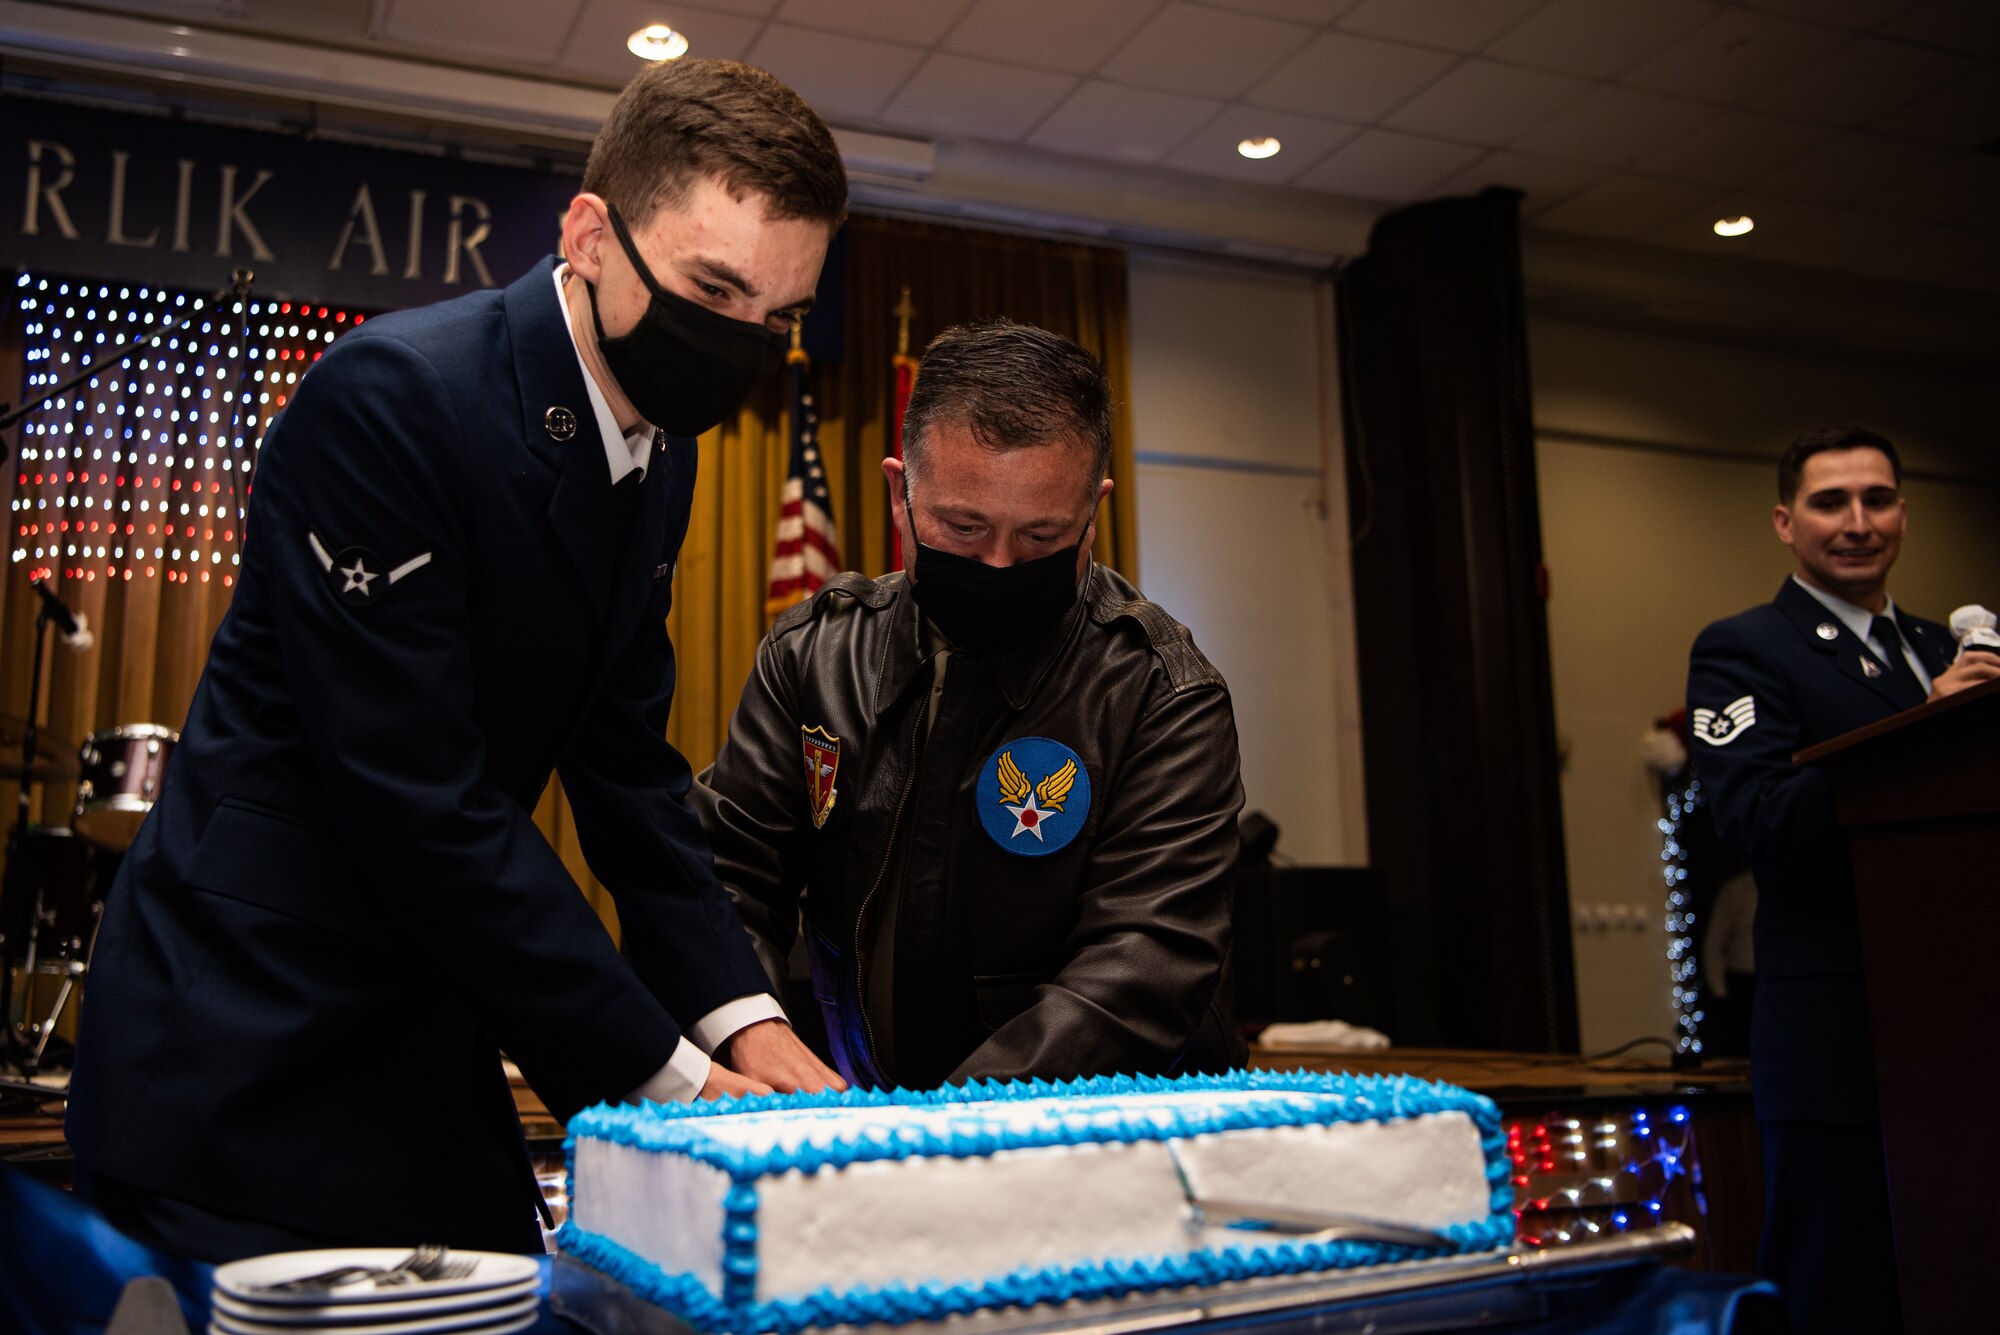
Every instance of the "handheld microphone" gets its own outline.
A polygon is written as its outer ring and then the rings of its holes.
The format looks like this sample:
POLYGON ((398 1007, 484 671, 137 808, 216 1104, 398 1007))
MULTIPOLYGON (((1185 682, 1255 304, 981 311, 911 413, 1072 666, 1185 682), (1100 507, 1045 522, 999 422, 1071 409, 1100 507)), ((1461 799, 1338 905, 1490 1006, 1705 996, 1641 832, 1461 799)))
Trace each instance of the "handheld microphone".
POLYGON ((94 636, 89 628, 87 616, 72 610, 40 580, 30 580, 30 586, 41 599, 46 617, 61 630, 64 644, 71 649, 79 652, 89 649, 94 642, 94 636))
POLYGON ((2000 632, 1996 628, 1996 614, 1980 605, 1964 605, 1953 611, 1949 619, 1950 630, 1960 646, 1956 661, 1962 661, 1968 652, 1985 652, 2000 657, 2000 632))

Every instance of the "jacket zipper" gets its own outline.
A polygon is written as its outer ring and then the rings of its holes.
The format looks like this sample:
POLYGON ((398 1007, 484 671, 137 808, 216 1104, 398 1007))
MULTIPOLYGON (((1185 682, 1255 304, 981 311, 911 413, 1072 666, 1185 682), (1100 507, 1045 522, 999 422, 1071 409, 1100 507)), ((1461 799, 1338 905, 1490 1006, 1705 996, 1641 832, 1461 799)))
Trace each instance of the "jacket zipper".
POLYGON ((854 960, 857 1007, 861 1017, 870 1066, 876 1063, 876 1045, 865 997, 865 972, 863 966, 863 941, 867 912, 894 859, 895 839, 900 827, 900 820, 913 787, 918 761, 918 739, 925 720, 926 710, 920 700, 909 741, 909 763, 904 784, 895 809, 883 862, 857 913, 855 932, 854 960))

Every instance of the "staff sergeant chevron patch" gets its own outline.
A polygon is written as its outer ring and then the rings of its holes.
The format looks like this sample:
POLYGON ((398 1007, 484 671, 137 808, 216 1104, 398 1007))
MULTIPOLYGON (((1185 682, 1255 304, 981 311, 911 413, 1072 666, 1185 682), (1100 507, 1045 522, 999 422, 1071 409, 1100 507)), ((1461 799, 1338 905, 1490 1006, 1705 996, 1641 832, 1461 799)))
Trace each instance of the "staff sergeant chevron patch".
POLYGON ((1706 708, 1696 708, 1692 715, 1692 731, 1694 736, 1715 747, 1728 744, 1757 722, 1753 696, 1745 695, 1726 705, 1720 712, 1706 708))

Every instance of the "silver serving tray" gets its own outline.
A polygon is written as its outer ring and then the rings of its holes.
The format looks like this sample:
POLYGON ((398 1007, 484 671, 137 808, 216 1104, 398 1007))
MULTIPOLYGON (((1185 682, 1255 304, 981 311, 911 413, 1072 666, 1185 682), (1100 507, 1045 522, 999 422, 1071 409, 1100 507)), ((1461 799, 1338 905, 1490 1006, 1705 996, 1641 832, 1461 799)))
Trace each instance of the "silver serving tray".
MULTIPOLYGON (((1609 1270, 1649 1264, 1693 1250, 1697 1234, 1686 1224, 1670 1223, 1642 1231, 1544 1249, 1519 1249, 1405 1262, 1312 1275, 1267 1277, 1200 1289, 1175 1289, 1108 1299, 992 1310, 896 1327, 840 1327, 838 1331, 907 1335, 1132 1335, 1136 1332, 1255 1325, 1266 1333, 1295 1328, 1323 1335, 1367 1331, 1376 1333, 1442 1331, 1535 1318, 1546 1311, 1545 1285, 1609 1270)), ((693 1329, 673 1314, 638 1297, 617 1281, 566 1255, 557 1256, 553 1270, 552 1310, 599 1335, 691 1335, 693 1329)))

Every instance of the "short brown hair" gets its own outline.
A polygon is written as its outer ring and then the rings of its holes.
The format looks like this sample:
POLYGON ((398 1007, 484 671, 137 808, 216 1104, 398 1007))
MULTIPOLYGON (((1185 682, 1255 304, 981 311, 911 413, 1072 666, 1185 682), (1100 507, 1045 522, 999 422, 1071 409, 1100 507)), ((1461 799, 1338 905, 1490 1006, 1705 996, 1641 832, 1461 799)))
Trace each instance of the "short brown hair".
POLYGON ((904 423, 905 463, 912 472, 917 471, 929 431, 939 425, 965 425, 981 446, 998 451, 1051 443, 1076 443, 1091 451, 1095 482, 1101 482, 1108 472, 1111 449, 1111 393, 1099 359, 1073 341, 1040 328, 1001 318, 947 327, 926 348, 911 392, 904 423))
POLYGON ((798 94, 767 72, 734 60, 688 58, 655 62, 636 76, 621 93, 595 140, 586 165, 582 187, 613 204, 631 227, 641 226, 660 209, 678 206, 698 177, 714 176, 735 196, 754 191, 770 199, 772 218, 820 221, 836 227, 846 216, 847 182, 838 149, 829 130, 798 94))
POLYGON ((1805 433, 1792 442, 1780 457, 1777 472, 1778 492, 1780 504, 1790 505, 1795 498, 1801 485, 1805 461, 1814 455, 1827 451, 1860 448, 1875 449, 1886 456, 1896 483, 1900 488, 1901 466, 1897 449, 1890 440, 1876 432, 1855 426, 1829 426, 1805 433))

